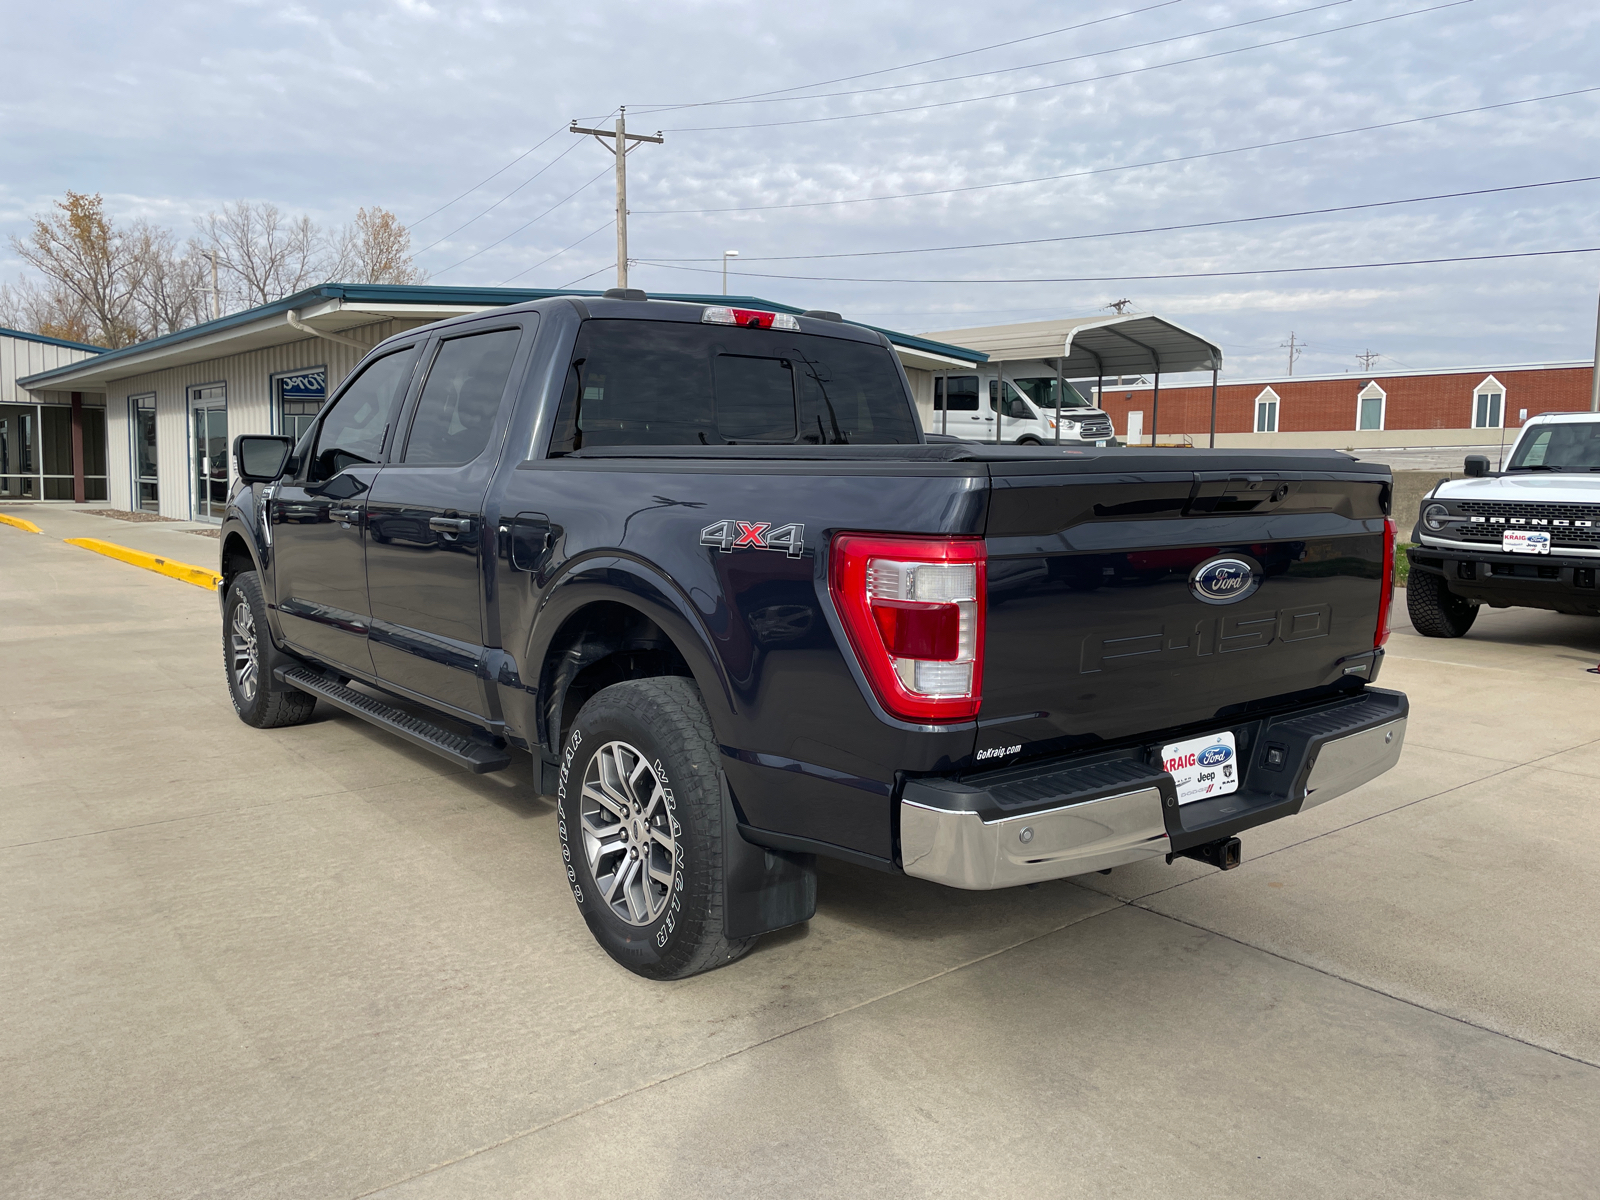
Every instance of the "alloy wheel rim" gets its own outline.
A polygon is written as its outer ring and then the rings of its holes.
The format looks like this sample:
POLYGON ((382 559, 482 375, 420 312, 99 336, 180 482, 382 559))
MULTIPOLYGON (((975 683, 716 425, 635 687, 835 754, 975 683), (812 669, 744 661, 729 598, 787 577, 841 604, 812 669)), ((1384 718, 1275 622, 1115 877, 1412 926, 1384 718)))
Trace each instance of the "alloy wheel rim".
POLYGON ((240 603, 234 609, 230 639, 232 668, 239 694, 248 702, 254 699, 257 691, 259 670, 258 644, 253 616, 247 603, 240 603))
POLYGON ((669 792, 646 755, 626 742, 614 741, 604 744, 589 760, 581 790, 580 823, 586 860, 603 902, 622 920, 633 926, 647 926, 659 918, 670 900, 679 858, 667 799, 669 792))

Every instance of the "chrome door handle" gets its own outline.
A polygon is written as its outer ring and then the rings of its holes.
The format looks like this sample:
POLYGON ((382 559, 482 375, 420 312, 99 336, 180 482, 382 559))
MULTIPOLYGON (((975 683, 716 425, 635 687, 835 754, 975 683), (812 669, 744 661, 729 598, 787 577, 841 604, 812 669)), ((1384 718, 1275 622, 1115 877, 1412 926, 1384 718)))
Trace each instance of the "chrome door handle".
POLYGON ((429 517, 429 528, 434 531, 446 533, 465 534, 471 532, 472 522, 471 518, 459 518, 429 517))
POLYGON ((357 508, 339 509, 330 509, 330 517, 335 520, 344 521, 354 521, 359 519, 361 515, 361 508, 357 508))

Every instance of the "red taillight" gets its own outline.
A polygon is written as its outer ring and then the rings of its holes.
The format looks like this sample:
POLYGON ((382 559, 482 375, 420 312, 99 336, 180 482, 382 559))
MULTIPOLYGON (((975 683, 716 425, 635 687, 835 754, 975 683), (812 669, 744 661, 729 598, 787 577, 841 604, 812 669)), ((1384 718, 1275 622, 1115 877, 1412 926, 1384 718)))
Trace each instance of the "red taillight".
POLYGON ((976 538, 918 538, 863 534, 840 534, 833 541, 829 587, 855 653, 880 703, 895 717, 920 722, 973 720, 981 705, 986 579, 984 542, 976 538))
POLYGON ((1377 624, 1375 629, 1374 648, 1382 648, 1390 637, 1390 622, 1396 570, 1397 528, 1393 519, 1386 519, 1383 564, 1383 578, 1377 624))

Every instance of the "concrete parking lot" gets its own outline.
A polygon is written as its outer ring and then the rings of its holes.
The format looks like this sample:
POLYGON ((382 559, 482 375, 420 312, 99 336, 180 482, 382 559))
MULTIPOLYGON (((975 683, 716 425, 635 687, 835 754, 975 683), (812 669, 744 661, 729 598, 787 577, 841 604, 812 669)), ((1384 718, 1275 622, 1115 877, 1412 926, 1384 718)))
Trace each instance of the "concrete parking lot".
MULTIPOLYGON (((1424 641, 1398 617, 1382 682, 1409 691, 1414 708, 1403 762, 1389 776, 1313 812, 1244 835, 1245 865, 1226 875, 1184 860, 1000 893, 961 893, 840 865, 824 868, 817 917, 723 971, 669 986, 628 975, 594 945, 562 881, 552 808, 522 769, 476 778, 340 714, 280 732, 250 730, 234 717, 223 684, 217 599, 201 589, 63 544, 69 535, 129 540, 115 521, 41 506, 42 537, 0 524, 0 1138, 0 1194, 9 1197, 551 1197, 611 1195, 1580 1197, 1600 1191, 1600 803, 1600 622, 1530 611, 1486 612, 1464 641, 1424 641)), ((172 556, 208 564, 216 543, 166 530, 172 556)))

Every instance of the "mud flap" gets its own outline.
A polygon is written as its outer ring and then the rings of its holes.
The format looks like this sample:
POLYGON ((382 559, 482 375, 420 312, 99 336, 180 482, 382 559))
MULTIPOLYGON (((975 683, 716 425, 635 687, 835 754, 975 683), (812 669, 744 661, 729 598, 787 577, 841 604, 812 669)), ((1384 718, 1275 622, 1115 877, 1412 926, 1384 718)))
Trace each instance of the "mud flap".
POLYGON ((748 938, 807 921, 814 915, 816 904, 816 855, 774 850, 748 843, 738 831, 740 820, 725 774, 719 772, 722 800, 724 903, 725 935, 731 939, 748 938))

